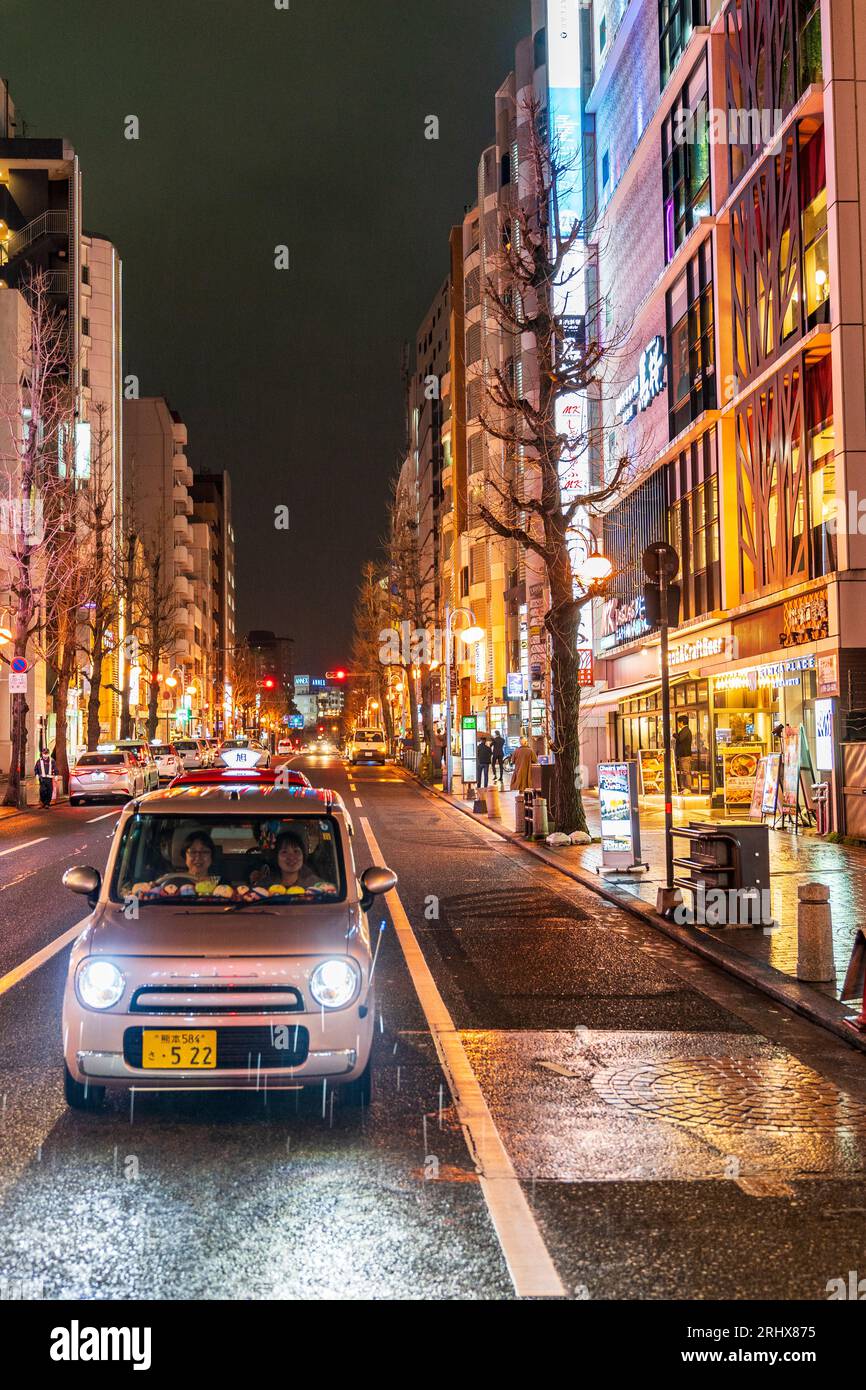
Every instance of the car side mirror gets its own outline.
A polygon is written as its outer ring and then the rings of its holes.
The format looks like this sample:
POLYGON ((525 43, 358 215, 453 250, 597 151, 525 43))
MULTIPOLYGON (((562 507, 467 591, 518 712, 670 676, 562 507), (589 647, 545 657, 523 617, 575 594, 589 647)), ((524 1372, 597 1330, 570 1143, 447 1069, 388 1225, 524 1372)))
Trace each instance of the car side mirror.
POLYGON ((393 871, 386 867, 374 866, 366 870, 361 876, 361 885, 362 889, 361 906, 365 911, 371 907, 376 896, 382 895, 395 888, 398 882, 398 876, 393 871))
POLYGON ((63 885, 75 893, 86 896, 91 907, 95 906, 100 890, 102 881, 100 873, 94 868, 86 866, 74 866, 65 871, 62 879, 63 885))

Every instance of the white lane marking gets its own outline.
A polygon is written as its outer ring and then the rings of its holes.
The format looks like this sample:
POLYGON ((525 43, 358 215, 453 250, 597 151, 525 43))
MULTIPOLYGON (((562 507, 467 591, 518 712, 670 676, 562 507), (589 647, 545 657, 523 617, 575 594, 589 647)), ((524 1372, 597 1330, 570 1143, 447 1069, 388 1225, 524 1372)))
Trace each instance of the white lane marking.
POLYGON ((77 937, 81 931, 87 918, 82 920, 48 945, 32 955, 0 979, 0 997, 15 985, 27 977, 77 937))
POLYGON ((359 798, 355 797, 353 799, 355 806, 361 808, 362 806, 362 802, 359 798))
POLYGON ((86 821, 86 824, 92 824, 97 823, 106 819, 113 815, 120 814, 119 807, 104 814, 86 821))
MULTIPOLYGON (((392 890, 385 896, 404 957, 451 1091, 468 1146, 479 1170, 481 1188, 517 1294, 521 1297, 566 1297, 565 1291, 470 1064, 460 1036, 446 1008, 396 890, 392 890)), ((385 862, 367 818, 359 819, 375 863, 385 862)))
POLYGON ((43 842, 49 837, 43 836, 2 851, 0 851, 0 857, 2 857, 43 842))
POLYGON ((4 891, 24 881, 38 872, 35 868, 34 870, 27 871, 7 883, 0 886, 0 892, 4 891))

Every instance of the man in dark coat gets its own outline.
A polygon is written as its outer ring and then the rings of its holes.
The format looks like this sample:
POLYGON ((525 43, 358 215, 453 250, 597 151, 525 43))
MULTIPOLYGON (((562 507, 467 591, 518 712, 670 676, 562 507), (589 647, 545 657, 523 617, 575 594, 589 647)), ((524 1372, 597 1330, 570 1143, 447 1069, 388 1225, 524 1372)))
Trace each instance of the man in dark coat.
POLYGON ((486 738, 482 737, 477 746, 478 787, 487 787, 489 782, 489 775, 492 758, 492 750, 486 738))
POLYGON ((504 757, 505 743, 500 731, 497 730, 494 734, 492 741, 492 772, 494 783, 497 779, 503 786, 504 774, 504 757))
POLYGON ((36 763, 34 771, 36 776, 39 780, 40 805, 44 808, 50 807, 53 798, 54 784, 53 780, 57 773, 57 764, 46 748, 42 752, 36 763))

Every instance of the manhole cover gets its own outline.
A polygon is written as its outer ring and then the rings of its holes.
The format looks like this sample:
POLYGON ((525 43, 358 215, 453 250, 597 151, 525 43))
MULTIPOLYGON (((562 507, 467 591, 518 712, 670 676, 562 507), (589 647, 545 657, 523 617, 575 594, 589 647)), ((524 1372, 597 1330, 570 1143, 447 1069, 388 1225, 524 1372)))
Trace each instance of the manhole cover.
POLYGON ((719 1059, 707 1057, 614 1067, 594 1074, 592 1086, 610 1104, 640 1111, 663 1119, 695 1126, 796 1133, 860 1130, 866 1133, 866 1106, 850 1099, 818 1074, 791 1058, 719 1059))

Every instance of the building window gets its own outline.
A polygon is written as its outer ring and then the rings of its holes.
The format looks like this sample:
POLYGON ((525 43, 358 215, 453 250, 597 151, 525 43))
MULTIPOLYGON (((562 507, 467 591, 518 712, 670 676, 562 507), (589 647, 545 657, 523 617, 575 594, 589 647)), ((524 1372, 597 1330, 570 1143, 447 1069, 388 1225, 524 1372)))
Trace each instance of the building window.
POLYGON ((837 569, 836 528, 829 520, 837 517, 835 454, 831 359, 829 355, 806 369, 806 413, 807 417, 810 508, 810 527, 811 575, 817 577, 831 573, 837 569))
POLYGON ((713 277, 711 241, 702 244, 696 256, 692 258, 667 295, 670 437, 674 438, 703 413, 717 405, 714 346, 713 277))
POLYGON ((817 322, 829 322, 829 271, 827 189, 824 130, 822 125, 800 152, 800 193, 802 209, 803 277, 807 328, 813 327, 817 322))
POLYGON ((460 589, 461 597, 467 597, 469 593, 469 566, 463 566, 460 571, 460 589))
POLYGON ((82 368, 81 373, 81 384, 83 388, 90 388, 90 373, 88 368, 82 368))
POLYGON ((546 29, 542 28, 535 33, 534 40, 534 66, 536 69, 545 65, 547 60, 546 29))
POLYGON ((89 317, 82 317, 81 322, 81 330, 83 335, 89 337, 90 335, 90 322, 89 317))
POLYGON ((603 191, 607 189, 610 181, 610 158, 609 151, 605 151, 602 157, 602 187, 603 191))
POLYGON ((607 43, 607 31, 606 16, 602 16, 599 27, 599 50, 600 54, 603 54, 607 43))
POLYGON ((662 128, 663 182, 665 251, 666 259, 669 263, 699 220, 711 212, 707 74, 705 59, 702 59, 683 88, 662 128))
POLYGON ((90 285, 90 269, 88 265, 82 265, 81 270, 81 282, 85 285, 90 285))
POLYGON ((697 618, 719 607, 721 597, 719 543, 718 483, 716 431, 712 429, 707 431, 668 465, 668 538, 680 557, 680 581, 682 592, 682 617, 684 621, 697 618))
POLYGON ((706 22, 705 0, 659 0, 659 19, 661 86, 665 87, 677 63, 684 52, 695 27, 706 22))

